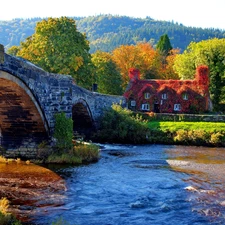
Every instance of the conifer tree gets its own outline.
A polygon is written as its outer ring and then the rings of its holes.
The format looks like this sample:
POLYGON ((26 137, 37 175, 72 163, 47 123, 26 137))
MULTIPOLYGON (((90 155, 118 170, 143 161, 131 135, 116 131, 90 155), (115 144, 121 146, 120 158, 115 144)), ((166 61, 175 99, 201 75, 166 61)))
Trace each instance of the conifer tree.
POLYGON ((162 55, 167 56, 168 56, 170 52, 172 49, 172 48, 169 38, 167 34, 165 34, 161 36, 159 42, 157 44, 156 48, 162 55))

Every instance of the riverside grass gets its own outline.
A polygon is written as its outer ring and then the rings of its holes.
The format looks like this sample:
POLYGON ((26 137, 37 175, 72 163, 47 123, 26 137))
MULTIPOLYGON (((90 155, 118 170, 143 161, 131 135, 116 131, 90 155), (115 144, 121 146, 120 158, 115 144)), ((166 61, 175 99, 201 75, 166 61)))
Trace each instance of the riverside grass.
POLYGON ((98 146, 94 144, 80 143, 76 143, 72 149, 66 152, 59 152, 53 153, 47 157, 46 163, 51 163, 70 164, 79 164, 93 162, 97 161, 99 158, 99 146, 98 146))

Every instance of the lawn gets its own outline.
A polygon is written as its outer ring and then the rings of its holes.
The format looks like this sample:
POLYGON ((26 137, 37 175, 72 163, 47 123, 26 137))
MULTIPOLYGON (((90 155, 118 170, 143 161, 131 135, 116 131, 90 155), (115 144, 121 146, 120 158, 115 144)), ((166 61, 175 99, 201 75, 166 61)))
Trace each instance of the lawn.
POLYGON ((161 121, 152 121, 148 123, 149 128, 151 129, 155 129, 163 131, 167 131, 168 129, 171 133, 172 132, 179 130, 203 130, 209 132, 221 132, 221 131, 225 132, 225 123, 223 122, 185 122, 181 121, 179 122, 161 121))

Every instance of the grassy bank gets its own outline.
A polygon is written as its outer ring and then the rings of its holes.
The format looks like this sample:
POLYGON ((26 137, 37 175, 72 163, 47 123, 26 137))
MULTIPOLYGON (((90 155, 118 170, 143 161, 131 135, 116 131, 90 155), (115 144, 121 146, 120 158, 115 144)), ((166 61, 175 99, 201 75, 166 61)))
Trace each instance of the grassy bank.
POLYGON ((213 146, 225 146, 225 122, 196 122, 184 121, 180 120, 179 122, 165 121, 161 121, 156 119, 151 115, 146 114, 146 115, 131 112, 130 110, 124 109, 118 105, 114 105, 111 110, 104 115, 100 129, 94 138, 98 141, 103 142, 126 143, 142 144, 147 143, 174 144, 192 145, 213 146))
POLYGON ((41 146, 38 153, 39 156, 43 156, 44 163, 78 164, 93 162, 98 160, 99 156, 99 146, 92 144, 73 140, 74 136, 73 129, 73 121, 71 118, 67 118, 65 113, 62 112, 55 115, 56 122, 55 125, 54 135, 53 135, 56 140, 55 144, 54 149, 50 149, 50 153, 44 149, 45 146, 41 146))
POLYGON ((61 149, 56 149, 49 155, 45 161, 45 163, 52 163, 71 164, 80 164, 85 163, 96 162, 99 158, 99 147, 96 145, 88 143, 84 143, 80 142, 82 143, 76 143, 70 150, 64 151, 59 150, 61 149))

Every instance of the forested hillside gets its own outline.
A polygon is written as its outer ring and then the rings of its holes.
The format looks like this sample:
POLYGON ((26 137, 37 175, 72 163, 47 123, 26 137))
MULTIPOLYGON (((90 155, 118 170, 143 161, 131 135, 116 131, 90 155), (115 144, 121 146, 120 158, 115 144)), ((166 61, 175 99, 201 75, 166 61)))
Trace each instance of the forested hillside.
MULTIPOLYGON (((191 41, 198 42, 202 40, 210 39, 215 37, 220 38, 225 38, 225 31, 217 29, 206 29, 190 27, 186 27, 181 24, 171 22, 154 20, 149 17, 142 19, 123 16, 101 15, 97 16, 93 16, 81 18, 75 17, 76 22, 78 30, 83 33, 85 32, 90 43, 91 53, 95 52, 96 50, 111 51, 121 45, 128 45, 135 44, 141 41, 149 42, 153 45, 156 45, 161 35, 168 34, 173 48, 180 48, 182 52, 190 43, 191 41)), ((16 45, 20 45, 20 41, 24 41, 29 36, 33 34, 37 22, 42 20, 42 18, 34 18, 30 19, 16 19, 9 21, 0 21, 0 43, 5 45, 7 48, 16 45)))

